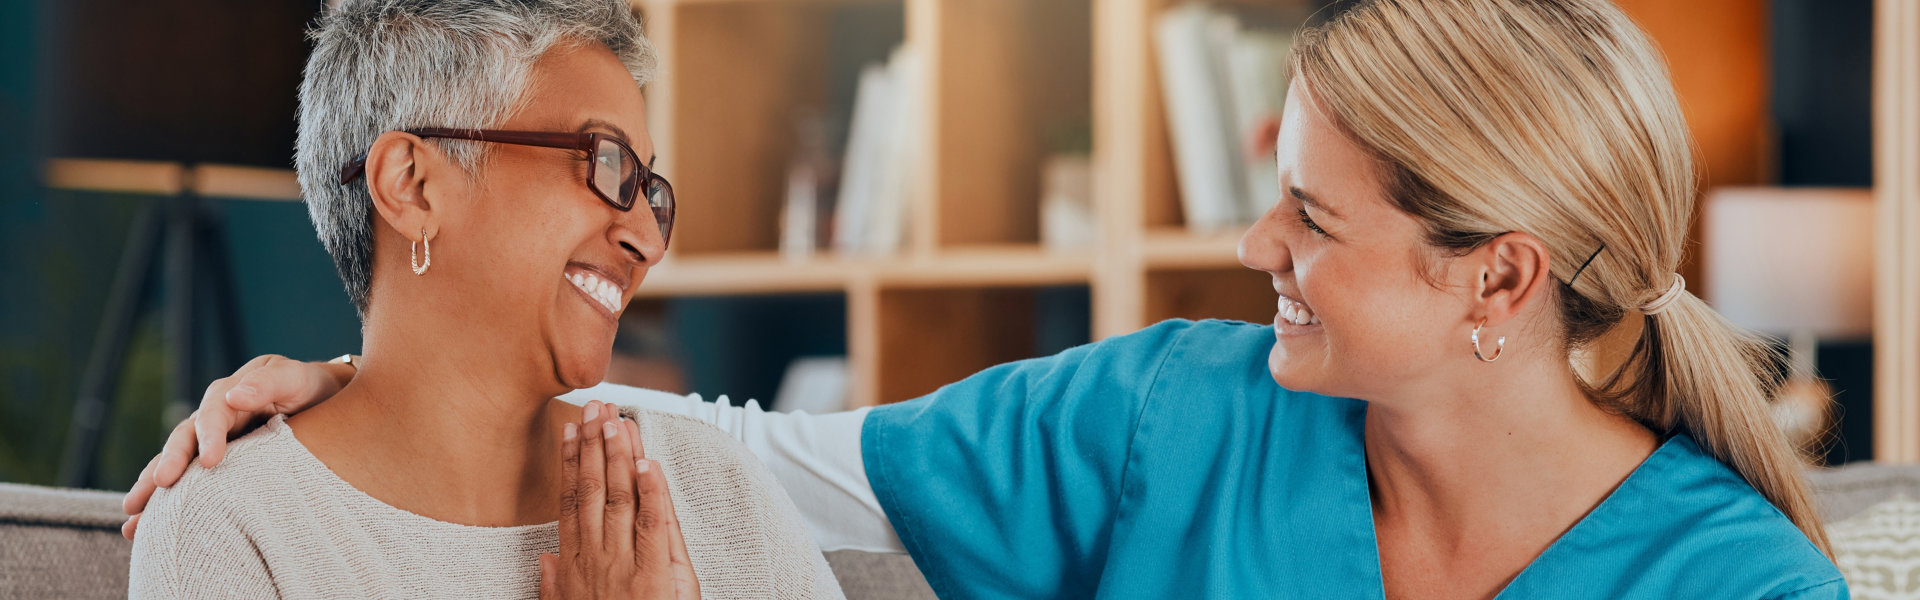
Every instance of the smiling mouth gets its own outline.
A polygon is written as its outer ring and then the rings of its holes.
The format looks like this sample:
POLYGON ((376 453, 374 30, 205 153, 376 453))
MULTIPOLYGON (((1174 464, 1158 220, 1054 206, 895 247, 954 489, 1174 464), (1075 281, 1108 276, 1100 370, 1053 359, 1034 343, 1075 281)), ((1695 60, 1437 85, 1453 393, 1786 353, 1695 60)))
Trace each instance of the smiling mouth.
POLYGON ((617 315, 620 311, 624 290, 619 286, 587 270, 570 268, 563 274, 564 278, 590 298, 597 302, 610 313, 617 315))
POLYGON ((1319 320, 1312 309, 1303 303, 1281 295, 1279 302, 1279 315, 1281 319, 1295 325, 1305 326, 1321 324, 1319 320))

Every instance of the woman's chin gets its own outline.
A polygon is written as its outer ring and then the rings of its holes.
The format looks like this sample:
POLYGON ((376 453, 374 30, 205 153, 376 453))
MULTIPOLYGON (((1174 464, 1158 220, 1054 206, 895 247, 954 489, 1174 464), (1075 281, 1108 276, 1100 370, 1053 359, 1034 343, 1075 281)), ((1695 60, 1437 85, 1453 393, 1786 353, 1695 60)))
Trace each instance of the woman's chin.
POLYGON ((610 354, 601 354, 596 361, 582 358, 569 360, 564 358, 557 362, 556 374, 561 384, 571 390, 588 388, 599 384, 605 379, 610 363, 610 354))
POLYGON ((1285 349, 1276 344, 1269 354, 1268 361, 1269 373, 1274 382, 1283 388, 1296 391, 1306 391, 1311 382, 1298 357, 1289 357, 1285 349))

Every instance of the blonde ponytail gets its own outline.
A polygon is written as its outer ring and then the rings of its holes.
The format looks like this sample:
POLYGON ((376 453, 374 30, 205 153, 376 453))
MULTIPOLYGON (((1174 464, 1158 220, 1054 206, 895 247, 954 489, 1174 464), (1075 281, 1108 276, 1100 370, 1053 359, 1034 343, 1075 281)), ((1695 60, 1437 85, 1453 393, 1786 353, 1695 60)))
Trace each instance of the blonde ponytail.
POLYGON ((1773 345, 1736 326, 1698 298, 1685 293, 1664 312, 1648 317, 1631 359, 1594 394, 1633 408, 1632 413, 1657 428, 1687 431, 1706 452, 1728 464, 1801 529, 1816 546, 1831 557, 1830 547, 1802 472, 1809 464, 1809 457, 1800 454, 1775 422, 1768 402, 1777 380, 1773 345))
POLYGON ((1617 372, 1584 385, 1596 402, 1637 419, 1658 432, 1688 432, 1708 454, 1728 465, 1793 522, 1824 552, 1831 554, 1802 471, 1807 464, 1772 420, 1768 399, 1775 379, 1767 344, 1729 323, 1676 280, 1697 192, 1692 142, 1665 67, 1653 45, 1623 12, 1605 0, 1371 0, 1302 33, 1294 48, 1290 68, 1348 135, 1386 164, 1389 202, 1425 223, 1429 244, 1464 252, 1510 230, 1527 232, 1547 244, 1559 286, 1555 295, 1568 355, 1635 314, 1645 322, 1634 352, 1617 372))

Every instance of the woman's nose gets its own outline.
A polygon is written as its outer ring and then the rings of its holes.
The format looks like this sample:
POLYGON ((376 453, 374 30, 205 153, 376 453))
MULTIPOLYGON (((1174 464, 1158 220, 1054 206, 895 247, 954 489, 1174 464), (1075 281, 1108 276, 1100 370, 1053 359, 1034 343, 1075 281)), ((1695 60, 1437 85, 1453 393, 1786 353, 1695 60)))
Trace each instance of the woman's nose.
POLYGON ((659 262, 664 256, 666 244, 652 211, 647 205, 636 206, 631 210, 618 213, 609 230, 610 241, 619 246, 628 259, 634 262, 636 266, 649 267, 659 262))
POLYGON ((1290 251, 1282 235, 1280 219, 1276 215, 1276 210, 1269 211, 1253 224, 1243 235, 1237 247, 1237 256, 1241 263, 1249 268, 1265 272, 1277 274, 1291 269, 1290 251))

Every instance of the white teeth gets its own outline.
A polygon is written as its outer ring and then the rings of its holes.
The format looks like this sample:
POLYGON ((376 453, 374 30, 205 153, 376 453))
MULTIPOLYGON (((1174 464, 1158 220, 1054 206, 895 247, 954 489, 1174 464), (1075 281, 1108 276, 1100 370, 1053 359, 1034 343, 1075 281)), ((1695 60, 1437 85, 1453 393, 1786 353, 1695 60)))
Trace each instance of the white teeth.
POLYGON ((611 312, 620 313, 620 298, 622 291, 619 287, 592 274, 575 272, 562 275, 568 281, 600 303, 611 312))
POLYGON ((1306 326, 1320 323, 1313 311, 1303 304, 1289 300, 1281 309, 1281 317, 1288 322, 1297 325, 1306 326))

